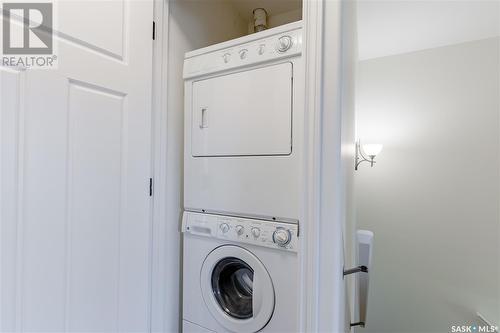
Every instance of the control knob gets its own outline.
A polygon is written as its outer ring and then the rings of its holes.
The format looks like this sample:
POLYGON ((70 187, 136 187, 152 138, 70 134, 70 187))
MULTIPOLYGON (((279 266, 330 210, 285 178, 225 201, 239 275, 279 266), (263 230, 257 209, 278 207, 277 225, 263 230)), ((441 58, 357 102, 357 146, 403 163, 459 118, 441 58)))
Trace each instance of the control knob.
POLYGON ((241 59, 245 59, 247 56, 248 51, 247 49, 243 49, 239 51, 240 60, 241 59))
POLYGON ((224 233, 227 233, 228 232, 230 227, 229 226, 227 223, 223 223, 219 226, 220 230, 224 233))
POLYGON ((291 48, 293 44, 292 38, 289 36, 283 36, 278 39, 277 50, 282 53, 285 52, 291 48))
POLYGON ((258 238, 260 235, 260 229, 256 227, 253 227, 251 230, 252 235, 256 238, 258 238))
POLYGON ((237 225, 235 228, 237 235, 241 236, 242 235, 244 231, 244 227, 241 225, 237 225))
POLYGON ((291 240, 291 234, 289 230, 281 228, 279 228, 274 231, 272 238, 273 238, 273 242, 282 247, 285 247, 291 240))
POLYGON ((257 53, 258 52, 259 55, 263 55, 265 51, 265 46, 266 45, 262 44, 258 47, 257 53))

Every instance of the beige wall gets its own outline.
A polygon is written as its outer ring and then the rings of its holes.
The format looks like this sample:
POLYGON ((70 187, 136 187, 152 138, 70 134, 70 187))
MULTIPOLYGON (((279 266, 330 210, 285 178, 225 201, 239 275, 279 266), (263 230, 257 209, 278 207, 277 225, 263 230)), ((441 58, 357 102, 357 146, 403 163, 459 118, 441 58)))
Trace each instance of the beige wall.
MULTIPOLYGON (((282 25, 302 20, 302 8, 298 8, 296 9, 268 16, 267 20, 268 28, 273 28, 282 25)), ((254 33, 254 22, 252 19, 248 24, 248 29, 247 33, 250 34, 254 33)))
POLYGON ((171 39, 170 43, 174 46, 175 57, 183 59, 185 52, 225 41, 245 35, 247 27, 246 22, 242 19, 234 8, 232 2, 225 0, 198 1, 188 0, 174 0, 170 2, 170 30, 169 35, 171 39))
POLYGON ((499 174, 499 38, 482 40, 359 62, 357 89, 357 135, 365 141, 384 143, 384 149, 377 159, 377 165, 373 168, 363 164, 356 176, 358 227, 371 230, 375 233, 375 243, 367 327, 357 332, 451 332, 450 326, 477 323, 476 310, 498 325, 500 321, 499 174))

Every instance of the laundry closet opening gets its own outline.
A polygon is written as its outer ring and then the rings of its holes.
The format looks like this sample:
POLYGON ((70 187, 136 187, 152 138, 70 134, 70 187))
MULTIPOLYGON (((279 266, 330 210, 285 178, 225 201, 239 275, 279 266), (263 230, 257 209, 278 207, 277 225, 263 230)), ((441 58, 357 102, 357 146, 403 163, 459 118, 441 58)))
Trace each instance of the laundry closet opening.
POLYGON ((192 211, 262 218, 276 221, 297 222, 299 206, 298 185, 298 171, 301 147, 301 123, 302 113, 297 111, 302 102, 299 92, 301 88, 297 75, 301 75, 301 65, 296 62, 302 51, 302 1, 247 1, 237 0, 215 1, 193 1, 179 0, 169 2, 168 45, 168 82, 167 108, 170 184, 177 184, 176 188, 167 189, 180 201, 170 211, 177 217, 181 215, 180 207, 192 211), (262 175, 263 170, 269 174, 277 174, 268 181, 262 175), (263 157, 245 162, 240 158, 263 157), (232 193, 235 195, 218 196, 219 192, 232 193), (274 197, 284 198, 275 202, 274 197), (208 184, 200 189, 200 183, 208 184), (185 183, 177 183, 179 178, 185 183), (231 159, 228 165, 225 158, 231 159))
POLYGON ((184 331, 223 331, 246 332, 269 331, 297 331, 298 302, 298 259, 301 187, 300 176, 302 161, 304 103, 303 99, 304 83, 302 32, 302 1, 207 0, 201 1, 168 1, 168 54, 163 56, 167 66, 167 156, 166 203, 169 256, 174 261, 175 244, 182 248, 182 323, 184 331), (227 242, 231 237, 233 246, 227 242), (183 237, 179 232, 180 223, 183 237))

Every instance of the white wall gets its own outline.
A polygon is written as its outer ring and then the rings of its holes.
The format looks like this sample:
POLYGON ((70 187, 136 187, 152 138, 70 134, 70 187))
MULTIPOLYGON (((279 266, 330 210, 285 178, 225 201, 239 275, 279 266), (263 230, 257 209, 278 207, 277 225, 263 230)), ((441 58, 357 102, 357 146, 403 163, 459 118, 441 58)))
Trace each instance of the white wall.
POLYGON ((475 313, 480 312, 498 325, 500 321, 499 199, 499 38, 482 40, 360 62, 357 89, 357 135, 366 141, 384 143, 384 148, 374 168, 362 164, 356 176, 358 226, 375 232, 375 245, 367 327, 357 332, 451 332, 450 325, 467 325, 476 322, 475 313))
POLYGON ((364 60, 378 57, 405 53, 494 37, 500 35, 500 1, 483 1, 485 0, 463 1, 435 0, 430 1, 412 0, 399 1, 375 0, 359 1, 358 19, 359 23, 359 53, 360 59, 364 60))

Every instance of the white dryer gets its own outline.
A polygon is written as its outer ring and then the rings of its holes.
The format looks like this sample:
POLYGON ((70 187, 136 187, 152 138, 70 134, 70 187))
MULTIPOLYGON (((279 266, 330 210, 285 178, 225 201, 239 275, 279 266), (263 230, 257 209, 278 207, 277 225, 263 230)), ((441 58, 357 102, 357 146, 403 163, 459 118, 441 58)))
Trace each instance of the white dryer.
POLYGON ((297 252, 298 240, 297 236, 298 228, 297 224, 280 223, 251 219, 186 212, 183 219, 184 247, 183 274, 183 333, 218 332, 237 332, 241 333, 266 332, 298 332, 298 263, 297 252))
POLYGON ((303 104, 302 35, 301 22, 297 22, 187 53, 184 64, 185 94, 185 127, 184 204, 186 210, 258 218, 274 221, 296 222, 299 218, 300 187, 303 138, 303 104))

